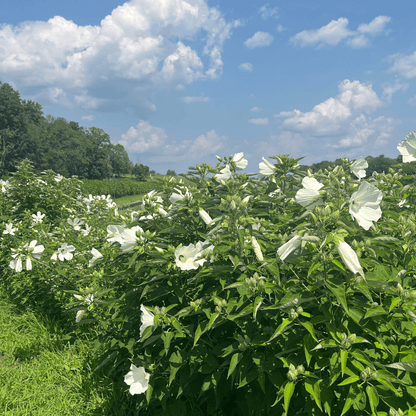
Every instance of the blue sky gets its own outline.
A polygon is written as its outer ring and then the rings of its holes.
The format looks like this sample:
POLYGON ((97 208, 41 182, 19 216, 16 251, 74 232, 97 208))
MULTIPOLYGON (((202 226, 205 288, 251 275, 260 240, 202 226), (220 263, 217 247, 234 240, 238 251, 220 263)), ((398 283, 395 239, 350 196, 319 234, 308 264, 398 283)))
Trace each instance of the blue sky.
POLYGON ((323 160, 334 160, 339 157, 398 156, 397 145, 411 131, 416 130, 416 27, 414 23, 416 4, 412 1, 271 1, 267 2, 208 0, 135 0, 124 3, 114 0, 58 2, 54 0, 15 0, 2 5, 0 19, 0 80, 19 91, 22 99, 38 101, 42 106, 44 113, 74 121, 87 128, 95 126, 109 133, 112 143, 124 145, 134 163, 138 160, 161 174, 172 168, 178 173, 203 162, 217 164, 215 155, 228 156, 242 151, 249 162, 246 171, 257 172, 261 158, 283 154, 305 158, 301 163, 309 164, 323 160))

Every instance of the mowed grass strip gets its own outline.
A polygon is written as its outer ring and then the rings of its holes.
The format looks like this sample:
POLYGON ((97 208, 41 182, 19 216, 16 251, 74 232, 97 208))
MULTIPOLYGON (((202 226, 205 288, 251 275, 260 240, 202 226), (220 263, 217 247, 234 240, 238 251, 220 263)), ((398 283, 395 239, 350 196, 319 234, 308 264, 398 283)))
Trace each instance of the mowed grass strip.
MULTIPOLYGON (((6 416, 36 415, 49 416, 55 416, 98 415, 102 413, 108 398, 104 397, 96 387, 92 388, 92 377, 89 369, 84 367, 89 351, 88 345, 80 342, 75 345, 65 344, 59 340, 59 329, 51 322, 44 318, 40 318, 30 311, 19 312, 17 307, 11 304, 0 291, 0 414, 6 416)), ((112 390, 111 383, 108 379, 108 385, 104 386, 104 390, 112 390)))

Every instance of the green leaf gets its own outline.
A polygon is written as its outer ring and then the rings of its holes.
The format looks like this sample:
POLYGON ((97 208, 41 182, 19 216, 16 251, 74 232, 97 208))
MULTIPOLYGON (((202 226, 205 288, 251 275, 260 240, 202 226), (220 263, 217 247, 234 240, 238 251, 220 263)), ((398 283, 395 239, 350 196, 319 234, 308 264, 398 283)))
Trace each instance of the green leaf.
POLYGON ((320 398, 320 385, 322 381, 322 380, 307 379, 304 383, 305 388, 308 393, 312 396, 320 410, 323 411, 320 398))
MULTIPOLYGON (((161 338, 162 334, 163 333, 160 333, 153 336, 152 336, 145 340, 142 346, 143 347, 145 347, 149 345, 155 344, 155 342, 161 338)), ((147 329, 150 327, 146 328, 147 329)))
POLYGON ((238 386, 238 388, 240 388, 257 378, 259 373, 257 368, 252 368, 241 380, 238 386))
POLYGON ((321 266, 323 264, 320 262, 315 262, 314 264, 313 262, 308 271, 308 278, 312 272, 317 268, 321 266))
POLYGON ((366 393, 367 393, 369 399, 370 405, 372 412, 373 415, 377 416, 377 407, 379 403, 379 396, 377 391, 375 387, 370 385, 367 385, 366 389, 366 393))
POLYGON ((163 339, 164 345, 165 354, 167 355, 169 351, 170 345, 172 338, 174 338, 174 333, 172 332, 164 332, 161 338, 163 339))
POLYGON ((217 312, 215 312, 211 314, 210 319, 207 326, 206 331, 210 330, 215 321, 219 315, 219 313, 217 312))
POLYGON ((239 286, 244 286, 244 284, 242 283, 234 283, 230 285, 226 287, 225 286, 225 290, 227 290, 232 288, 241 287, 239 286))
POLYGON ((309 332, 315 341, 317 341, 316 334, 315 336, 313 324, 309 321, 303 321, 305 322, 300 321, 301 325, 309 332))
POLYGON ((291 399, 295 389, 295 383, 288 381, 284 389, 284 405, 285 415, 287 415, 291 399))
POLYGON ((364 314, 361 310, 354 308, 350 308, 348 312, 347 312, 349 317, 350 316, 356 324, 360 325, 360 322, 364 315, 364 314))
POLYGON ((195 332, 194 341, 194 348, 197 343, 200 337, 205 331, 206 325, 207 325, 206 322, 203 322, 201 327, 201 324, 199 324, 195 332))
POLYGON ((340 383, 339 382, 338 386, 342 386, 357 382, 358 381, 360 380, 360 377, 356 376, 351 376, 349 377, 340 383))
POLYGON ((360 362, 372 368, 374 368, 374 365, 371 360, 363 351, 356 349, 354 349, 350 354, 360 362))
POLYGON ((263 301, 263 298, 259 296, 257 296, 254 302, 253 311, 253 317, 255 321, 256 319, 257 312, 261 305, 263 301))
POLYGON ((146 399, 147 403, 150 403, 150 401, 153 391, 153 386, 150 384, 148 384, 148 389, 146 391, 146 399))
POLYGON ((365 315, 364 318, 365 319, 375 316, 383 315, 387 315, 388 313, 389 312, 385 311, 383 307, 379 305, 374 307, 373 307, 368 310, 365 315))
POLYGON ((332 261, 333 265, 334 264, 339 268, 344 271, 345 271, 345 268, 343 266, 338 260, 334 259, 332 261))
POLYGON ((310 334, 306 334, 303 339, 303 341, 305 356, 308 366, 309 366, 312 356, 311 352, 315 344, 311 335, 310 334))
POLYGON ((348 358, 348 351, 343 349, 341 349, 340 353, 341 369, 341 373, 343 377, 345 370, 348 358))
POLYGON ((389 312, 391 312, 395 307, 395 306, 401 302, 401 298, 399 297, 397 297, 393 299, 389 308, 389 312))
POLYGON ((265 388, 265 373, 262 371, 260 371, 257 379, 260 386, 264 394, 266 393, 265 388))
POLYGON ((312 351, 324 348, 334 348, 334 347, 338 348, 338 344, 332 339, 327 339, 329 340, 324 340, 319 343, 316 347, 314 347, 312 351))
POLYGON ((171 318, 171 323, 174 327, 179 333, 182 337, 184 336, 183 329, 183 328, 179 321, 174 317, 171 318))
POLYGON ((175 377, 176 374, 182 365, 183 359, 179 351, 174 351, 171 355, 169 359, 170 369, 169 386, 170 386, 175 377))
POLYGON ((142 336, 139 341, 143 342, 144 341, 150 337, 153 332, 155 328, 152 326, 148 326, 144 331, 142 335, 142 336))
POLYGON ((348 313, 348 308, 346 299, 345 294, 345 290, 344 281, 340 279, 336 278, 331 278, 333 279, 327 279, 325 283, 326 283, 326 285, 335 296, 346 312, 348 313))
POLYGON ((324 380, 323 381, 321 387, 321 392, 320 396, 321 400, 324 405, 325 411, 329 414, 327 415, 331 416, 332 405, 333 396, 334 398, 333 389, 328 385, 328 381, 324 380))
POLYGON ((271 337, 267 342, 270 342, 275 338, 291 327, 288 327, 288 326, 292 321, 286 318, 279 326, 275 331, 271 337))
POLYGON ((243 355, 242 353, 235 353, 232 357, 230 363, 229 370, 228 368, 227 380, 229 377, 234 371, 238 363, 241 359, 243 355))
POLYGON ((357 389, 355 385, 351 385, 349 390, 344 406, 342 410, 341 416, 348 412, 348 411, 356 400, 357 400, 357 389))
POLYGON ((414 361, 410 362, 400 362, 389 364, 384 364, 385 367, 393 368, 404 371, 416 373, 416 362, 414 361))

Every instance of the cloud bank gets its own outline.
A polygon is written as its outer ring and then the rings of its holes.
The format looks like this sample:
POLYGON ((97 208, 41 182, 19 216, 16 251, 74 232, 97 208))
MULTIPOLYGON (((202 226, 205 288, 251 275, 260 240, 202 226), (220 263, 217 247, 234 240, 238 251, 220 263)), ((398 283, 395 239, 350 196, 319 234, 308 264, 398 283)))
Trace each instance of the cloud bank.
POLYGON ((354 48, 359 48, 368 46, 369 42, 369 38, 365 35, 377 36, 383 33, 385 25, 392 19, 387 16, 378 16, 368 24, 360 24, 357 29, 357 31, 352 31, 347 28, 348 24, 348 19, 342 17, 337 20, 333 20, 328 24, 316 30, 305 30, 293 36, 290 40, 293 44, 303 46, 316 46, 319 48, 325 45, 338 45, 342 40, 347 39, 347 44, 354 48))
POLYGON ((191 84, 197 80, 213 80, 219 78, 223 70, 222 52, 224 43, 232 34, 232 29, 241 25, 238 20, 227 22, 216 8, 209 8, 205 0, 132 0, 118 7, 102 20, 100 26, 80 26, 57 15, 47 21, 25 22, 15 27, 6 24, 0 25, 0 72, 18 86, 20 91, 34 100, 41 98, 48 99, 50 103, 58 103, 69 108, 80 107, 85 109, 107 112, 125 107, 127 101, 135 101, 135 106, 154 111, 151 102, 151 89, 191 84), (199 51, 191 46, 201 38, 204 47, 199 51), (30 87, 29 95, 25 93, 25 86, 30 87))

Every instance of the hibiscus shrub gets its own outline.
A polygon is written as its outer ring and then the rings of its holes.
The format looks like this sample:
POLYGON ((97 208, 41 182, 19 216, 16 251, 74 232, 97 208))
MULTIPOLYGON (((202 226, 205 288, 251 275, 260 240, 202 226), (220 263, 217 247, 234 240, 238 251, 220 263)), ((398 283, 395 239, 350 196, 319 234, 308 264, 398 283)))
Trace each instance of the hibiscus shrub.
MULTIPOLYGON (((260 174, 240 173, 248 165, 241 152, 231 157, 220 158, 216 168, 203 164, 191 169, 185 177, 196 185, 190 190, 177 178, 161 179, 159 192, 151 192, 145 197, 140 210, 129 217, 118 216, 109 199, 96 209, 93 197, 81 199, 83 210, 71 212, 71 224, 65 215, 51 238, 40 233, 44 223, 38 224, 39 240, 52 255, 33 260, 33 270, 18 272, 10 251, 6 251, 10 280, 18 280, 23 272, 32 279, 45 280, 45 267, 49 268, 49 279, 43 283, 79 325, 79 331, 91 331, 105 352, 99 367, 125 383, 126 394, 131 394, 132 412, 139 409, 143 414, 190 415, 280 415, 284 414, 335 415, 416 415, 416 349, 413 341, 416 334, 415 217, 413 210, 416 204, 414 179, 402 173, 400 164, 386 174, 376 174, 365 180, 366 162, 361 158, 353 163, 343 158, 341 166, 314 174, 299 171, 298 159, 283 155, 259 163, 260 174), (84 236, 79 221, 92 224, 94 228, 84 236)), ((398 149, 407 148, 403 141, 398 149)), ((405 140, 411 143, 412 133, 405 140)))

